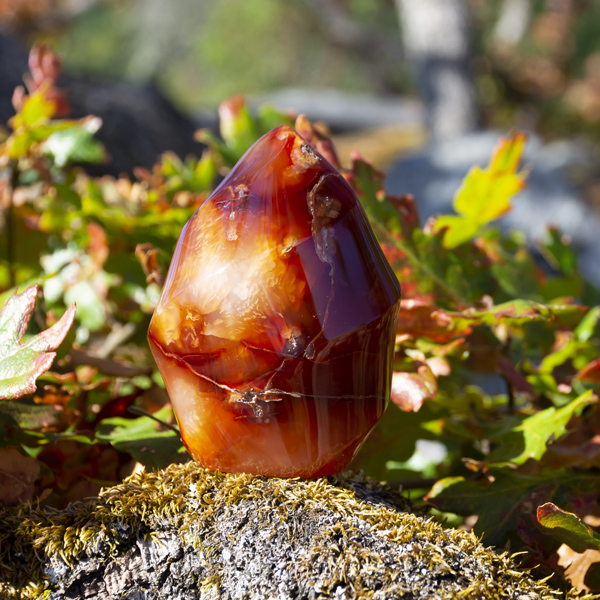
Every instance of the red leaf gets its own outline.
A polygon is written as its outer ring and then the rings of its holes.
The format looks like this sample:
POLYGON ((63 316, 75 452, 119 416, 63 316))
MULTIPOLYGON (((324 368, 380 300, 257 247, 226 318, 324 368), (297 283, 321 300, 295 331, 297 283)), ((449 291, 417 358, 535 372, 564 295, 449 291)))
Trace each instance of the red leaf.
POLYGON ((594 360, 587 365, 582 369, 575 375, 575 379, 588 382, 596 383, 600 383, 600 358, 594 360))
POLYGON ((310 122, 304 114, 300 114, 296 119, 294 127, 299 134, 301 136, 313 146, 317 149, 317 151, 333 165, 336 169, 340 170, 341 166, 331 139, 327 135, 323 128, 316 124, 310 122))
POLYGON ((23 501, 27 501, 31 499, 33 494, 33 485, 40 473, 40 465, 35 459, 21 455, 14 446, 9 446, 0 449, 0 505, 9 506, 15 505, 23 501))
POLYGON ((418 412, 426 398, 433 398, 436 396, 438 389, 437 381, 428 365, 421 363, 415 363, 416 367, 416 372, 394 372, 392 379, 391 400, 403 410, 408 411, 418 412))
POLYGON ((439 343, 444 343, 456 338, 468 335, 471 331, 470 326, 465 324, 457 328, 454 320, 430 301, 421 299, 410 299, 401 301, 397 330, 399 334, 405 334, 415 337, 426 337, 439 343))

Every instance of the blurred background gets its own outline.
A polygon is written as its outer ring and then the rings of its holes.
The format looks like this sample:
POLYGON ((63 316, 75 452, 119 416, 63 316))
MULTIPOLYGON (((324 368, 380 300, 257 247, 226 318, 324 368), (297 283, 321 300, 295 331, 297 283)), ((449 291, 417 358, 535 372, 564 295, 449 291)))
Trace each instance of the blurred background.
POLYGON ((197 127, 216 127, 218 102, 235 94, 244 94, 252 107, 267 103, 329 123, 345 162, 355 147, 378 167, 389 170, 387 185, 392 193, 414 193, 423 217, 450 209, 454 192, 471 164, 485 164, 500 134, 515 127, 531 134, 526 158, 532 169, 529 188, 505 222, 506 227, 523 229, 534 238, 542 234, 546 222, 558 222, 583 253, 583 272, 600 282, 597 210, 600 206, 600 2, 593 0, 220 0, 11 0, 0 0, 0 122, 5 123, 12 114, 11 95, 26 69, 27 50, 34 41, 49 42, 64 59, 63 83, 76 116, 98 114, 105 123, 99 135, 113 158, 103 169, 109 173, 131 172, 134 166, 150 167, 160 153, 170 148, 182 156, 203 150, 191 137, 197 127))

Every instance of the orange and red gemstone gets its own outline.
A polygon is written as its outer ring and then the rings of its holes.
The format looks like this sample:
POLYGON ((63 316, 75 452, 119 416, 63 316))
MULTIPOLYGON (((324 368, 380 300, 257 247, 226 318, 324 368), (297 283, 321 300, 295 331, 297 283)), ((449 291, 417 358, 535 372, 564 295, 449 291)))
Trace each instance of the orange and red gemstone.
POLYGON ((313 477, 336 473, 347 466, 383 413, 389 396, 395 329, 400 297, 400 287, 376 240, 364 212, 350 186, 335 169, 289 126, 272 130, 253 145, 216 190, 187 223, 178 242, 166 282, 149 328, 149 342, 174 407, 184 441, 191 455, 207 468, 272 476, 313 477))

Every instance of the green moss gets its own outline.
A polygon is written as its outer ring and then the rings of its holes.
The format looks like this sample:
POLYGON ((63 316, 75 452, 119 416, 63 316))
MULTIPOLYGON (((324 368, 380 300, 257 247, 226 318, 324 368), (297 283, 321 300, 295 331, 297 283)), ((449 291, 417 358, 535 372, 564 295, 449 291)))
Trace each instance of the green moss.
MULTIPOLYGON (((413 512, 407 500, 388 488, 360 475, 339 476, 312 480, 265 478, 242 474, 225 474, 206 470, 193 462, 173 466, 162 471, 136 474, 117 486, 105 490, 94 501, 73 504, 63 511, 29 505, 0 509, 0 596, 8 598, 40 598, 48 595, 52 584, 42 569, 58 562, 73 566, 82 556, 103 556, 122 557, 141 539, 159 541, 166 528, 178 532, 184 547, 201 549, 205 575, 196 582, 195 589, 219 588, 225 576, 219 557, 224 551, 224 540, 233 543, 245 535, 264 535, 267 546, 269 537, 284 535, 285 539, 302 538, 305 549, 294 562, 294 579, 310 582, 320 595, 326 596, 340 585, 348 586, 356 597, 364 597, 374 578, 383 583, 392 598, 398 577, 382 559, 380 543, 391 545, 398 550, 395 562, 406 573, 430 572, 441 581, 457 578, 457 563, 464 570, 466 556, 473 566, 471 574, 459 573, 464 580, 451 596, 463 598, 506 598, 529 592, 532 598, 556 598, 556 592, 517 569, 512 559, 482 546, 472 533, 444 528, 433 520, 413 512), (224 527, 237 513, 249 508, 252 518, 242 517, 231 527, 224 527), (364 543, 370 535, 377 543, 364 543)), ((410 582, 401 584, 419 586, 425 583, 410 582)))

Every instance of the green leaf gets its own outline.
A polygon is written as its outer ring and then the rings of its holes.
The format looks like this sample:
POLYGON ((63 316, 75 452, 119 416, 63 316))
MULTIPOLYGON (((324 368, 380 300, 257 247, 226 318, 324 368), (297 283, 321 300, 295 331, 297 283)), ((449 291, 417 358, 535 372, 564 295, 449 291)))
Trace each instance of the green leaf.
POLYGON ((523 519, 535 519, 535 507, 552 500, 568 504, 575 498, 591 497, 595 503, 600 481, 597 475, 586 473, 574 473, 567 469, 557 470, 545 469, 537 473, 523 473, 511 468, 495 469, 493 480, 482 478, 478 480, 469 480, 464 477, 448 477, 437 482, 425 498, 439 510, 458 514, 464 516, 477 515, 478 519, 474 529, 475 534, 482 536, 485 544, 498 546, 502 545, 523 519))
POLYGON ((598 322, 600 318, 600 306, 595 306, 589 311, 577 326, 574 331, 574 334, 577 340, 581 342, 587 342, 592 336, 596 334, 598 327, 598 322))
POLYGON ((432 414, 426 402, 419 412, 404 412, 394 405, 390 404, 383 416, 352 463, 351 468, 355 470, 361 469, 371 476, 381 479, 388 479, 390 474, 386 464, 392 461, 403 462, 408 461, 415 451, 417 439, 435 439, 435 436, 423 428, 423 424, 432 419, 432 414))
POLYGON ((542 527, 543 531, 551 535, 559 541, 566 544, 576 552, 581 553, 588 549, 593 549, 600 550, 600 535, 595 532, 578 517, 574 514, 563 510, 551 502, 548 502, 538 507, 536 516, 538 521, 542 527))
MULTIPOLYGON (((172 430, 164 430, 159 422, 149 417, 141 417, 133 419, 117 417, 102 420, 96 431, 96 436, 99 440, 111 443, 117 450, 131 454, 137 461, 150 468, 163 468, 175 462, 184 462, 190 459, 178 433, 172 430)), ((153 415, 160 420, 165 420, 172 416, 172 410, 168 407, 164 407, 153 415)))
POLYGON ((473 167, 468 173, 454 199, 454 208, 459 215, 439 217, 435 225, 436 232, 444 229, 444 247, 450 250, 476 236, 482 226, 496 219, 509 210, 511 197, 525 186, 525 174, 517 172, 526 138, 524 133, 516 133, 511 137, 502 139, 496 148, 487 168, 473 167))
POLYGON ((52 156, 57 167, 64 167, 67 163, 72 162, 100 163, 104 159, 105 153, 104 148, 101 143, 94 138, 94 134, 99 128, 101 124, 100 119, 96 118, 87 121, 80 125, 54 132, 49 136, 44 144, 44 148, 45 152, 52 156))
POLYGON ((10 417, 20 427, 24 429, 38 429, 57 426, 60 420, 61 414, 54 406, 45 404, 35 404, 32 402, 24 402, 13 400, 13 401, 0 403, 0 413, 10 417))
POLYGON ((106 319, 106 313, 104 305, 95 287, 88 281, 79 281, 66 290, 64 294, 64 302, 77 304, 78 308, 78 321, 86 328, 91 331, 96 331, 100 329, 105 325, 106 319))
POLYGON ((257 124, 247 107, 243 96, 236 96, 221 103, 219 107, 220 129, 220 133, 227 146, 234 156, 237 161, 251 145, 258 139, 259 135, 257 124))
POLYGON ((466 242, 477 235, 481 226, 477 221, 466 219, 465 217, 453 215, 444 215, 437 218, 435 225, 435 231, 439 231, 445 228, 446 230, 444 234, 443 242, 445 249, 452 249, 466 242))
POLYGON ((27 96, 20 111, 13 119, 13 127, 16 129, 20 127, 31 127, 42 121, 49 119, 54 115, 56 108, 54 103, 45 99, 42 89, 37 91, 27 96))
POLYGON ((517 473, 510 469, 501 469, 494 473, 494 482, 484 480, 472 481, 460 476, 449 477, 438 481, 425 498, 438 509, 444 512, 450 512, 465 516, 478 515, 475 533, 483 536, 484 543, 491 545, 500 545, 504 542, 508 533, 516 528, 519 515, 524 511, 527 504, 537 501, 537 504, 549 500, 555 492, 558 485, 556 471, 550 471, 536 475, 526 475, 517 473))
POLYGON ((547 229, 547 239, 540 243, 539 247, 544 257, 553 268, 561 271, 566 275, 572 275, 577 272, 577 258, 571 242, 570 238, 566 236, 562 236, 558 228, 550 225, 547 229))
POLYGON ((552 374, 553 370, 569 361, 577 362, 580 360, 585 364, 598 357, 598 350, 595 344, 589 341, 582 342, 572 339, 567 342, 563 347, 545 356, 541 362, 539 368, 540 374, 552 374))
POLYGON ((0 315, 0 399, 13 399, 35 391, 37 378, 49 369, 56 355, 54 351, 64 339, 75 317, 76 309, 74 303, 53 326, 28 340, 24 345, 20 343, 34 310, 37 296, 37 286, 32 286, 20 295, 13 295, 7 301, 0 315))
POLYGON ((194 168, 192 182, 192 191, 199 191, 210 190, 217 174, 217 168, 214 160, 210 153, 205 152, 197 163, 194 168))
POLYGON ((292 118, 272 105, 267 104, 260 107, 257 115, 258 121, 258 125, 261 135, 277 127, 285 124, 294 127, 294 122, 292 118))
POLYGON ((385 227, 389 233, 396 235, 402 235, 405 224, 398 210, 383 192, 385 175, 376 169, 368 162, 359 156, 353 157, 351 171, 346 176, 356 193, 370 221, 374 222, 385 227))
POLYGON ((507 251, 502 252, 502 259, 491 265, 491 271, 498 282, 502 290, 512 298, 525 298, 529 300, 541 300, 538 290, 538 277, 536 276, 538 268, 531 254, 524 249, 521 249, 511 256, 507 251))
POLYGON ((523 464, 528 459, 540 460, 548 445, 562 436, 566 431, 566 427, 573 415, 584 407, 598 401, 590 389, 580 396, 561 408, 550 407, 522 420, 520 424, 508 431, 492 439, 499 447, 489 455, 486 460, 482 463, 489 467, 498 467, 523 464))
POLYGON ((491 326, 502 322, 511 325, 520 325, 528 322, 539 321, 546 321, 550 320, 555 316, 549 307, 533 301, 518 299, 510 301, 481 310, 469 309, 461 312, 443 311, 443 314, 449 317, 460 326, 471 325, 483 323, 491 326))

